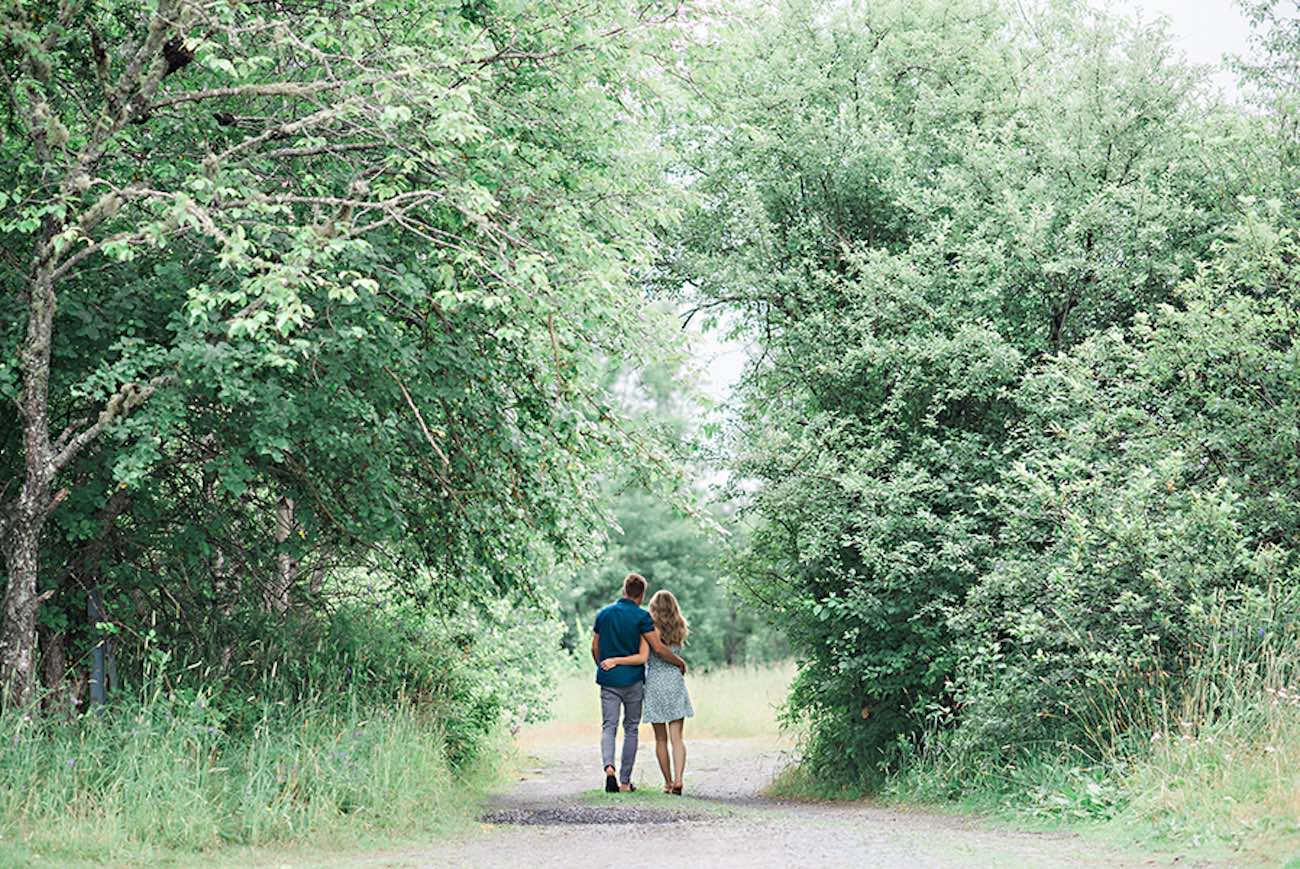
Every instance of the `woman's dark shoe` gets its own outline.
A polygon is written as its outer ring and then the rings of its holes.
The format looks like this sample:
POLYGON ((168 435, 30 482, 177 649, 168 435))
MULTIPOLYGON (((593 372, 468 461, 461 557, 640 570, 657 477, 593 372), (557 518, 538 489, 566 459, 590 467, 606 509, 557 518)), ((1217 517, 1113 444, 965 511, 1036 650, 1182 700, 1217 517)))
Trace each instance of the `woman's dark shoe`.
POLYGON ((672 787, 671 792, 674 795, 682 795, 682 791, 683 789, 681 785, 676 785, 672 787))
POLYGON ((610 793, 619 793, 619 786, 615 774, 612 767, 605 767, 606 774, 605 783, 605 792, 610 793))

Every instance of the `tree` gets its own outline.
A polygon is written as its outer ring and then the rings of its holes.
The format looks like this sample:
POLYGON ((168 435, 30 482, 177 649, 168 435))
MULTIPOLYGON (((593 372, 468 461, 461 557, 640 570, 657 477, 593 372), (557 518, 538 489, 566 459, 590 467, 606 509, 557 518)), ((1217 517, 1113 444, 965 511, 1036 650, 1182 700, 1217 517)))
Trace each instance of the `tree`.
POLYGON ((726 60, 692 66, 692 82, 706 97, 707 109, 682 133, 683 175, 699 203, 686 216, 666 268, 670 281, 696 288, 702 304, 732 306, 743 314, 743 332, 764 348, 742 387, 746 405, 737 440, 737 474, 759 483, 746 512, 754 528, 747 563, 750 593, 784 628, 803 664, 790 697, 790 714, 813 724, 805 759, 829 779, 871 780, 922 740, 929 714, 951 706, 950 684, 960 655, 950 617, 995 557, 1005 516, 983 508, 982 488, 999 478, 1021 416, 1014 389, 1039 362, 1173 298, 1175 289, 1225 233, 1230 204, 1251 182, 1230 170, 1234 127, 1197 99, 1198 75, 1175 57, 1160 25, 1141 28, 1073 5, 1030 16, 993 3, 808 4, 773 6, 715 31, 726 60))
POLYGON ((653 111, 631 46, 675 11, 618 5, 594 12, 579 4, 352 2, 324 6, 160 0, 155 4, 10 2, 0 38, 8 118, 3 146, 4 336, 0 392, 18 402, 20 417, 0 438, 7 475, 2 539, 7 583, 0 640, 0 680, 20 704, 33 696, 38 610, 76 572, 106 577, 147 612, 149 595, 190 596, 215 616, 256 595, 277 612, 345 564, 419 564, 410 592, 424 599, 522 583, 519 563, 549 546, 583 546, 596 520, 584 507, 592 475, 623 442, 596 372, 604 355, 656 338, 626 280, 650 249, 648 233, 667 212, 639 119, 653 111), (50 551, 50 521, 64 532, 50 551))

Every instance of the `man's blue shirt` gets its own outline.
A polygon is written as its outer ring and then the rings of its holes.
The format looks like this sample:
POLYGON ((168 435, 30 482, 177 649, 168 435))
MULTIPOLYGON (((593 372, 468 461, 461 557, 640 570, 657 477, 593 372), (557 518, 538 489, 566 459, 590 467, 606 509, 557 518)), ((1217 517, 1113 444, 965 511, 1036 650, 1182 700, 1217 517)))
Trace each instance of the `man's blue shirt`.
MULTIPOLYGON (((593 629, 599 637, 599 654, 601 659, 634 655, 639 652, 642 635, 655 630, 651 616, 630 598, 622 599, 601 609, 595 619, 593 629)), ((619 665, 608 671, 597 667, 596 680, 598 684, 614 687, 625 687, 644 680, 644 665, 619 665)))

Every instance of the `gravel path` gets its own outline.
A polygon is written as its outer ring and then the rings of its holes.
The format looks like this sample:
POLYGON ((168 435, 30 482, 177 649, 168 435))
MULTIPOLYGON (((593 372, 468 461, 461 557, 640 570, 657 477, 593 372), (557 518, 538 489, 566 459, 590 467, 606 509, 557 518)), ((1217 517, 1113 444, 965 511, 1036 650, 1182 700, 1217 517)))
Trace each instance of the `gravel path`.
POLYGON ((634 795, 606 795, 598 791, 603 782, 594 746, 549 746, 534 750, 530 765, 512 788, 487 806, 479 830, 429 848, 371 855, 347 861, 349 866, 452 867, 681 867, 742 866, 751 869, 774 867, 1131 867, 1201 865, 1170 854, 1144 855, 1116 850, 1070 834, 1008 831, 964 817, 878 808, 865 804, 813 804, 771 800, 760 793, 789 758, 772 743, 743 740, 691 740, 684 798, 660 795, 652 744, 642 744, 636 777, 640 791, 634 795))

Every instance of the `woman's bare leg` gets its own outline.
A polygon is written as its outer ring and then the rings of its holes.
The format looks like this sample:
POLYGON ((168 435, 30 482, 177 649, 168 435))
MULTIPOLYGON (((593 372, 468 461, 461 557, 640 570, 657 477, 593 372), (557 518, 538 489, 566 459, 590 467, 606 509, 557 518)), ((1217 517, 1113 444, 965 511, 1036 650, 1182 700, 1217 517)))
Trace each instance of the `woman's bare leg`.
POLYGON ((655 739, 655 750, 658 763, 665 782, 665 791, 671 790, 672 782, 672 771, 670 762, 668 725, 664 723, 652 723, 655 739))
POLYGON ((672 747, 672 757, 675 775, 673 785, 680 789, 683 784, 683 778, 686 761, 686 749, 683 736, 684 724, 684 719, 679 719, 668 723, 667 728, 672 747))

